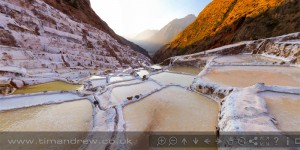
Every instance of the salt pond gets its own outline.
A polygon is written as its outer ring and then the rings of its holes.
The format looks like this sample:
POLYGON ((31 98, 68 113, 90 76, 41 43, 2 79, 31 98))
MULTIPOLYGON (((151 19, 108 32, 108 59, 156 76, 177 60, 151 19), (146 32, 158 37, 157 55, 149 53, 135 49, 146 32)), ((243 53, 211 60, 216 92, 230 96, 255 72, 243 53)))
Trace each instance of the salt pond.
POLYGON ((109 80, 109 82, 115 82, 127 80, 134 79, 134 77, 132 76, 113 76, 115 77, 110 77, 109 80))
POLYGON ((39 106, 13 110, 4 111, 0 112, 0 131, 88 131, 90 128, 92 116, 92 108, 91 103, 87 100, 79 100, 81 101, 68 102, 57 104, 39 106))
POLYGON ((178 66, 174 66, 168 69, 168 70, 176 72, 182 72, 187 73, 194 74, 196 75, 200 73, 202 69, 201 68, 193 67, 178 66))
POLYGON ((300 95, 287 94, 271 92, 264 92, 260 95, 266 100, 268 110, 271 115, 273 115, 278 122, 278 126, 277 127, 281 130, 285 132, 299 132, 300 130, 300 108, 300 95))
POLYGON ((145 98, 137 102, 128 105, 124 107, 124 117, 126 124, 126 131, 142 131, 144 132, 151 131, 193 131, 202 132, 200 131, 214 132, 217 123, 218 109, 218 104, 212 100, 197 94, 178 87, 168 87, 145 98))
POLYGON ((2 97, 0 101, 0 110, 7 110, 21 108, 35 106, 46 104, 55 103, 59 103, 64 102, 77 100, 82 98, 76 94, 70 93, 61 93, 55 92, 57 93, 40 94, 36 94, 23 96, 23 95, 11 97, 2 97))
POLYGON ((204 75, 203 78, 214 82, 236 87, 244 87, 251 86, 257 83, 264 83, 268 85, 293 86, 298 87, 300 86, 300 69, 295 67, 283 67, 271 66, 273 67, 267 66, 223 66, 221 67, 212 67, 207 74, 204 75))
POLYGON ((42 84, 35 85, 31 86, 27 86, 16 90, 14 93, 15 94, 22 94, 35 93, 47 91, 71 91, 78 90, 83 88, 83 85, 70 84, 65 82, 59 81, 53 81, 55 82, 50 82, 42 84))
POLYGON ((134 80, 126 81, 114 83, 107 86, 108 87, 110 87, 122 85, 126 85, 140 83, 143 81, 136 79, 134 80))
MULTIPOLYGON (((86 136, 91 127, 92 115, 92 107, 91 103, 87 100, 81 100, 79 101, 69 102, 58 104, 46 105, 35 107, 26 108, 14 110, 4 111, 0 112, 0 132, 11 131, 11 135, 1 134, 0 138, 5 139, 15 137, 16 139, 22 137, 22 139, 27 138, 34 138, 41 137, 37 140, 44 139, 85 139, 86 136), (13 134, 17 131, 28 132, 24 133, 13 134), (61 132, 68 132, 73 131, 70 134, 61 132), (38 132, 40 133, 33 133, 38 132)), ((82 143, 74 144, 56 144, 46 143, 35 145, 37 144, 29 145, 31 144, 20 145, 21 147, 17 148, 16 145, 5 144, 3 139, 0 143, 3 147, 1 148, 6 149, 79 149, 82 143)))
POLYGON ((175 73, 164 72, 162 73, 156 74, 151 76, 151 78, 159 82, 166 84, 176 84, 184 86, 190 86, 194 79, 194 76, 190 75, 179 74, 175 73))
POLYGON ((220 64, 226 64, 230 63, 233 64, 250 63, 268 63, 279 62, 280 60, 275 59, 262 56, 262 55, 243 54, 239 54, 241 55, 233 55, 225 56, 221 56, 215 59, 214 58, 214 62, 216 62, 220 64))
MULTIPOLYGON (((142 133, 149 132, 206 132, 215 133, 215 128, 217 124, 218 109, 218 104, 212 100, 202 96, 179 87, 168 87, 149 96, 137 102, 129 104, 123 108, 124 119, 125 121, 125 131, 131 132, 126 136, 130 138, 137 141, 137 145, 134 146, 134 148, 143 149, 147 148, 148 140, 144 137, 142 133), (133 132, 136 134, 129 134, 133 132)), ((206 149, 216 149, 216 146, 209 148, 203 148, 206 149)))
POLYGON ((92 85, 93 87, 102 86, 106 84, 107 84, 106 79, 93 79, 95 80, 91 80, 92 85))
POLYGON ((147 82, 143 82, 143 83, 126 86, 124 86, 113 88, 111 95, 110 101, 114 103, 118 103, 127 98, 128 97, 133 96, 150 92, 160 87, 159 85, 154 82, 150 81, 145 81, 147 82))
POLYGON ((94 76, 89 77, 90 80, 99 79, 106 79, 106 77, 102 76, 98 76, 92 75, 94 76))

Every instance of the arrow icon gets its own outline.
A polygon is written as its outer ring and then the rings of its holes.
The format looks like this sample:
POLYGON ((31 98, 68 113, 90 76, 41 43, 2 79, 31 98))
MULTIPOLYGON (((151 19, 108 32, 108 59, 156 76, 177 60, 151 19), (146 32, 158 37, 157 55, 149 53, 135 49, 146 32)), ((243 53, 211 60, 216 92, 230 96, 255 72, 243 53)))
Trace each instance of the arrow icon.
POLYGON ((194 144, 197 144, 199 141, 196 137, 193 139, 194 144))
POLYGON ((211 141, 208 139, 207 139, 203 141, 205 142, 203 143, 210 144, 211 141))
POLYGON ((218 137, 217 140, 215 142, 218 144, 222 143, 222 139, 221 141, 218 137))
POLYGON ((183 138, 182 142, 185 146, 187 144, 187 140, 184 138, 183 138))

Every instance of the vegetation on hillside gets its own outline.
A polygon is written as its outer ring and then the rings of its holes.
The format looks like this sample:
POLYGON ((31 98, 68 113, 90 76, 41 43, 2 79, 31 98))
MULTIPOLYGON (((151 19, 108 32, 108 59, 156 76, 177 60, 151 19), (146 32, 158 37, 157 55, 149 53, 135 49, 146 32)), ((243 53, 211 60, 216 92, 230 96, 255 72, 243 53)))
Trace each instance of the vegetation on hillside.
POLYGON ((245 40, 252 40, 280 35, 300 31, 300 2, 296 0, 213 0, 199 15, 195 21, 182 32, 170 43, 156 53, 154 57, 155 61, 160 62, 172 56, 193 53, 245 40))

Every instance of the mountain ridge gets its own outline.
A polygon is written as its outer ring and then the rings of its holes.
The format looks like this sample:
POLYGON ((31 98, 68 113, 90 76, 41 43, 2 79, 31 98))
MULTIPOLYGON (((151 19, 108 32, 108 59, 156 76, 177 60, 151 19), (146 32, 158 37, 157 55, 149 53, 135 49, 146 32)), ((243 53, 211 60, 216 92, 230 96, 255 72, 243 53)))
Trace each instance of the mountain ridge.
POLYGON ((299 1, 293 0, 272 0, 268 1, 264 0, 255 1, 247 0, 243 0, 239 1, 235 0, 214 0, 198 15, 197 19, 182 32, 178 34, 174 40, 167 44, 156 53, 153 58, 155 62, 160 62, 172 56, 188 54, 194 53, 221 46, 247 40, 261 39, 295 32, 300 31, 300 6, 299 1))
POLYGON ((138 34, 131 39, 133 39, 146 40, 151 37, 159 31, 160 30, 155 30, 147 29, 149 30, 144 30, 144 31, 138 34))
POLYGON ((154 54, 154 52, 164 45, 171 41, 175 36, 183 30, 191 23, 196 19, 196 16, 192 14, 190 14, 182 18, 177 19, 179 18, 174 19, 167 24, 162 28, 156 32, 154 31, 156 30, 146 30, 139 34, 137 35, 139 36, 132 39, 133 41, 147 50, 148 50, 149 54, 154 54), (147 35, 149 34, 149 31, 151 31, 153 35, 151 36, 147 35), (145 34, 143 36, 143 33, 147 33, 145 34))

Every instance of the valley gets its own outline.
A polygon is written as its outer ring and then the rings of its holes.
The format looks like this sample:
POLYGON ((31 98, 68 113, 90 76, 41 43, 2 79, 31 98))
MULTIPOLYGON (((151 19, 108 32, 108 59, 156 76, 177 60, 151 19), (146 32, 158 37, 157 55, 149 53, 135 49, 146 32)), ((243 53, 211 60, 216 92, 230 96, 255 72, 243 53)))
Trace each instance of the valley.
MULTIPOLYGON (((107 150, 124 149, 186 149, 238 149, 242 147, 226 143, 227 134, 269 133, 289 137, 288 133, 299 132, 300 80, 300 33, 297 27, 283 33, 273 32, 266 36, 256 35, 249 37, 240 37, 246 24, 232 37, 224 33, 223 29, 240 18, 244 12, 235 10, 243 6, 239 1, 223 0, 215 0, 206 7, 192 24, 185 22, 183 32, 176 32, 177 38, 150 58, 144 49, 118 35, 100 18, 91 9, 89 0, 70 1, 66 0, 51 1, 47 0, 1 0, 0 5, 0 134, 0 145, 5 149, 77 149, 86 150, 103 149, 107 150), (52 139, 67 140, 63 143, 7 144, 8 139, 19 139, 28 138, 42 142, 52 139), (209 140, 187 138, 185 145, 178 146, 182 141, 174 143, 174 137, 181 134, 189 134, 194 137, 198 134, 208 135, 209 140), (200 27, 198 20, 202 21, 212 14, 216 14, 200 27), (218 39, 204 37, 208 35, 221 35, 222 39, 218 39), (160 143, 162 135, 169 137, 164 143, 160 143), (67 141, 74 138, 79 140, 72 145, 67 141), (129 140, 133 142, 125 143, 115 141, 129 140), (194 147, 184 147, 194 142, 194 147), (224 2, 222 6, 216 4, 220 1, 224 2), (222 17, 221 22, 215 23, 213 19, 220 21, 222 17)), ((274 0, 256 5, 263 12, 274 10, 268 7, 276 7, 278 12, 277 17, 281 18, 284 6, 299 3, 292 0, 286 3, 282 0, 274 0)), ((247 9, 247 15, 254 17, 260 16, 257 11, 247 9)), ((155 38, 162 45, 167 44, 172 38, 165 39, 155 38)), ((286 24, 290 26, 296 24, 292 21, 286 24)), ((300 12, 293 12, 291 16, 295 16, 300 12)), ((251 7, 254 2, 247 1, 251 7)), ((249 149, 258 148, 250 145, 249 149)), ((280 28, 280 24, 273 28, 280 28)), ((193 16, 189 15, 191 22, 193 16)), ((152 36, 156 34, 146 33, 152 36)))
POLYGON ((171 41, 181 32, 197 18, 193 14, 189 14, 191 15, 188 15, 183 18, 177 18, 171 21, 162 28, 159 30, 146 30, 140 33, 134 37, 130 37, 129 39, 140 46, 144 48, 148 52, 150 56, 153 56, 158 50, 169 42, 171 41))

